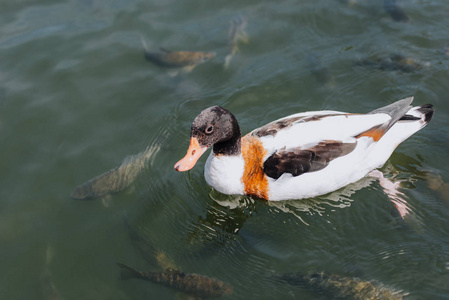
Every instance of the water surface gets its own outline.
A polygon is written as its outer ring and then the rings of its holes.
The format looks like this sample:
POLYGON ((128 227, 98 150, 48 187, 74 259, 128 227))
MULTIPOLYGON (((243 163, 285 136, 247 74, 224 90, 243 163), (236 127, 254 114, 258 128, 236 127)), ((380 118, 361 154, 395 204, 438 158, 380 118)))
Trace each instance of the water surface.
POLYGON ((438 186, 449 182, 448 150, 449 146, 448 58, 443 49, 448 45, 449 7, 444 0, 402 1, 410 22, 397 22, 384 10, 383 1, 339 1, 335 0, 266 2, 254 1, 145 1, 139 0, 17 1, 5 0, 0 5, 0 258, 0 293, 4 299, 174 299, 176 292, 163 286, 141 281, 120 281, 116 261, 144 270, 156 270, 160 267, 154 257, 154 252, 163 252, 183 271, 211 276, 232 284, 234 292, 228 299, 326 299, 303 287, 288 285, 275 279, 275 275, 283 272, 328 273, 379 281, 383 284, 409 293, 408 299, 449 299, 449 195, 438 186), (224 106, 235 114, 244 133, 273 120, 295 112, 326 109, 354 112, 366 112, 408 96, 414 96, 416 105, 431 103, 436 107, 435 117, 427 127, 399 146, 382 171, 390 177, 403 181, 401 191, 409 213, 403 220, 377 181, 362 182, 337 195, 274 204, 247 197, 224 196, 210 189, 203 178, 204 157, 190 173, 175 173, 172 165, 186 153, 190 124, 199 111, 214 104, 224 106), (147 149, 154 149, 145 166, 125 189, 99 199, 81 201, 69 198, 75 187, 125 162, 129 155, 141 153, 147 149), (162 47, 172 50, 215 51, 218 56, 189 73, 171 77, 167 71, 145 61, 141 41, 142 36, 153 49, 162 47), (242 43, 227 69, 222 66, 229 50, 227 38, 230 21, 238 15, 246 18, 249 44, 242 43), (359 63, 368 58, 378 62, 398 54, 421 64, 410 72, 359 63))

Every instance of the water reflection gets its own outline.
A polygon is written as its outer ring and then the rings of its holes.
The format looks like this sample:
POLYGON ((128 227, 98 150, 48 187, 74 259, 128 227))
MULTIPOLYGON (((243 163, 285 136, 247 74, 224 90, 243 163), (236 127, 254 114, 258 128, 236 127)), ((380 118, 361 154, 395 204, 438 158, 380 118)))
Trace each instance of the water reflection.
POLYGON ((187 240, 190 245, 202 245, 207 244, 208 247, 215 246, 221 246, 233 240, 243 226, 246 220, 253 215, 257 213, 257 208, 262 202, 256 204, 256 201, 248 197, 235 197, 224 195, 212 190, 209 195, 214 201, 208 208, 205 217, 200 216, 197 221, 192 222, 189 226, 188 231, 188 238, 187 240))
MULTIPOLYGON (((183 211, 185 206, 197 202, 205 209, 204 213, 183 225, 186 235, 187 245, 193 246, 197 249, 206 248, 210 249, 223 247, 228 243, 234 241, 247 220, 252 217, 257 217, 259 210, 275 214, 282 213, 293 217, 305 225, 309 225, 307 219, 311 216, 318 216, 327 220, 330 211, 350 207, 353 201, 352 196, 357 192, 377 182, 394 207, 394 214, 417 231, 421 231, 422 222, 414 207, 409 202, 405 190, 414 188, 414 183, 419 180, 425 180, 431 188, 443 195, 447 195, 446 191, 449 185, 442 181, 441 177, 430 171, 420 169, 420 162, 410 157, 397 153, 394 158, 409 162, 396 165, 390 162, 379 171, 375 171, 368 176, 358 181, 330 194, 310 199, 282 201, 265 201, 246 196, 225 195, 211 189, 208 196, 213 202, 208 202, 197 193, 196 181, 204 182, 201 178, 202 174, 196 172, 197 178, 185 178, 185 186, 180 188, 188 190, 193 193, 184 197, 174 197, 167 189, 163 178, 155 179, 148 181, 147 191, 143 194, 151 193, 152 197, 159 203, 163 203, 166 208, 162 210, 162 214, 171 214, 183 211)), ((155 208, 149 206, 157 204, 146 203, 147 209, 153 215, 155 208)), ((146 210, 142 210, 143 217, 146 210)))
MULTIPOLYGON (((315 236, 315 230, 329 231, 333 234, 340 234, 336 225, 329 224, 336 210, 350 207, 353 203, 354 195, 367 187, 377 184, 389 199, 398 221, 412 228, 415 233, 423 232, 422 220, 416 204, 410 203, 408 194, 418 181, 426 182, 430 188, 437 190, 447 186, 435 172, 423 169, 421 161, 398 152, 392 158, 382 169, 382 173, 374 174, 331 194, 311 199, 271 202, 264 201, 245 196, 234 196, 224 195, 206 186, 201 172, 194 172, 180 182, 167 171, 147 182, 140 194, 144 202, 128 219, 127 226, 134 245, 154 269, 163 270, 167 267, 179 270, 186 266, 191 270, 199 267, 204 269, 199 273, 213 277, 215 270, 204 270, 205 262, 202 267, 198 265, 198 261, 213 263, 215 258, 226 262, 230 265, 217 278, 228 282, 244 266, 246 274, 258 279, 257 285, 263 290, 263 284, 275 285, 266 272, 274 260, 288 262, 294 259, 307 259, 308 255, 295 253, 298 245, 290 241, 287 247, 284 240, 295 236, 278 225, 288 220, 298 220, 298 224, 303 224, 300 231, 307 236, 308 243, 319 248, 314 255, 323 255, 327 257, 331 254, 339 256, 344 250, 347 263, 359 270, 359 263, 382 261, 382 271, 388 272, 389 268, 385 264, 395 259, 407 260, 416 252, 404 245, 404 230, 397 230, 388 241, 373 239, 360 254, 351 251, 360 251, 361 246, 347 247, 334 254, 331 245, 326 243, 321 236, 315 236), (173 240, 183 240, 182 247, 173 247, 173 240), (309 233, 310 221, 314 222, 314 231, 309 233), (183 261, 180 267, 175 261, 183 261), (181 219, 174 217, 181 215, 185 216, 181 219), (274 218, 273 214, 282 214, 274 218), (176 190, 169 190, 176 185, 176 190)), ((251 282, 246 277, 236 282, 232 282, 235 293, 239 295, 251 282)), ((331 275, 332 283, 351 278, 337 275, 331 275)), ((376 278, 376 274, 370 271, 361 273, 364 278, 376 278)), ((367 284, 371 281, 355 280, 354 284, 367 284)), ((332 272, 335 270, 324 267, 319 271, 332 272)), ((298 228, 297 224, 286 225, 289 229, 298 228)), ((391 231, 391 223, 383 229, 391 231)), ((349 292, 332 290, 334 294, 349 292)), ((448 261, 443 258, 437 264, 448 261)), ((385 209, 378 212, 385 215, 385 209)), ((307 266, 308 262, 301 262, 307 266)))
MULTIPOLYGON (((334 208, 342 208, 349 207, 352 201, 350 196, 363 188, 370 186, 376 179, 368 176, 358 181, 343 188, 327 195, 306 199, 278 201, 266 201, 244 196, 231 196, 219 194, 218 192, 213 191, 210 195, 213 200, 219 205, 234 211, 242 210, 241 211, 246 213, 247 218, 255 213, 258 205, 262 205, 274 208, 274 212, 281 212, 292 215, 306 225, 310 225, 304 220, 304 216, 309 215, 316 215, 323 217, 326 210, 334 208)), ((214 224, 216 221, 209 221, 209 224, 214 224)))
POLYGON ((415 188, 415 183, 418 181, 425 181, 429 188, 437 193, 440 199, 449 203, 449 185, 440 174, 439 170, 428 168, 429 167, 424 168, 419 160, 416 159, 401 153, 394 153, 395 162, 397 159, 401 163, 390 162, 390 167, 389 168, 394 175, 400 182, 400 187, 411 189, 415 188))
POLYGON ((449 188, 449 184, 445 183, 440 176, 434 172, 420 168, 420 164, 416 159, 398 153, 402 160, 408 160, 409 164, 394 166, 390 161, 383 167, 382 171, 376 170, 360 180, 341 189, 326 195, 308 199, 281 201, 263 201, 244 196, 233 196, 223 195, 215 191, 210 192, 210 196, 216 204, 209 210, 205 219, 200 218, 199 223, 204 225, 208 232, 224 231, 231 235, 237 233, 242 227, 246 219, 257 212, 257 207, 261 205, 272 207, 277 211, 292 215, 304 224, 309 225, 305 220, 305 216, 317 215, 324 218, 326 212, 335 208, 345 208, 350 206, 353 200, 351 196, 357 192, 377 182, 393 205, 395 209, 393 214, 398 216, 418 232, 422 230, 422 221, 416 211, 408 202, 408 196, 404 193, 406 189, 414 188, 414 183, 419 180, 424 180, 432 190, 436 191, 447 202, 449 188), (220 210, 217 205, 222 206, 220 210))
MULTIPOLYGON (((281 213, 280 219, 291 216, 302 224, 309 225, 309 216, 318 216, 319 222, 324 223, 329 220, 329 212, 351 206, 353 202, 353 195, 377 181, 396 209, 399 218, 407 223, 412 223, 416 208, 409 204, 406 191, 415 187, 415 183, 419 180, 427 181, 430 188, 443 191, 447 186, 440 176, 431 171, 423 170, 420 161, 399 153, 394 155, 393 159, 382 168, 382 173, 367 177, 342 189, 327 195, 311 199, 269 202, 245 196, 234 196, 224 195, 201 185, 205 184, 201 172, 194 172, 180 182, 171 175, 172 170, 159 172, 157 166, 165 160, 161 158, 164 151, 159 151, 163 144, 161 140, 157 139, 150 143, 155 150, 151 159, 151 165, 156 164, 154 169, 144 168, 145 185, 139 193, 144 202, 141 207, 135 208, 139 211, 125 222, 135 246, 146 260, 155 268, 163 270, 167 268, 181 269, 170 256, 174 254, 178 261, 184 255, 184 263, 191 264, 198 259, 211 259, 218 254, 238 265, 244 256, 250 273, 258 273, 265 269, 268 263, 265 256, 282 260, 292 257, 291 250, 280 250, 274 245, 260 244, 260 240, 273 240, 273 236, 256 236, 250 231, 241 235, 242 229, 249 219, 281 213), (180 239, 186 241, 180 249, 172 246, 168 240, 180 239), (189 210, 197 205, 199 210, 189 210), (183 215, 184 219, 173 217, 183 215), (254 255, 254 250, 258 251, 258 255, 254 255)), ((406 253, 401 244, 394 247, 380 248, 378 255, 384 260, 389 260, 392 256, 406 253)), ((233 269, 227 269, 225 276, 232 276, 233 269)), ((286 245, 280 240, 279 245, 286 245)), ((417 228, 420 224, 411 226, 417 228)))

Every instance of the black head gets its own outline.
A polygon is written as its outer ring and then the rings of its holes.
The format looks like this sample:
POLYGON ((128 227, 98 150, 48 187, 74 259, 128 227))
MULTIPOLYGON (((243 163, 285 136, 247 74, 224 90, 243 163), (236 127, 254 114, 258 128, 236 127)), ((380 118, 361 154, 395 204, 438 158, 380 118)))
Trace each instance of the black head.
POLYGON ((236 137, 240 140, 240 131, 238 123, 234 116, 227 110, 219 106, 213 106, 202 111, 193 121, 191 129, 191 136, 196 138, 201 146, 210 147, 218 143, 219 144, 231 140, 236 137))
POLYGON ((194 120, 191 127, 191 133, 190 146, 185 157, 175 165, 175 169, 179 171, 190 170, 201 155, 210 147, 213 147, 214 155, 239 155, 241 150, 241 132, 236 118, 227 110, 219 106, 213 106, 202 111, 194 120))

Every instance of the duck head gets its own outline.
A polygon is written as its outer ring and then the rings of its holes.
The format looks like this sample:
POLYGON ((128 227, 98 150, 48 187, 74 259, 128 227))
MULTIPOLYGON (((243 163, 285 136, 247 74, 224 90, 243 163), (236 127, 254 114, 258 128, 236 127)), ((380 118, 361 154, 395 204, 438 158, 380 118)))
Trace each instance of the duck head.
POLYGON ((241 152, 241 144, 240 140, 241 136, 239 125, 235 117, 227 110, 219 106, 213 106, 202 111, 194 120, 191 127, 190 143, 186 156, 176 163, 174 167, 176 171, 186 171, 191 169, 202 155, 212 146, 214 155, 239 155, 241 152))

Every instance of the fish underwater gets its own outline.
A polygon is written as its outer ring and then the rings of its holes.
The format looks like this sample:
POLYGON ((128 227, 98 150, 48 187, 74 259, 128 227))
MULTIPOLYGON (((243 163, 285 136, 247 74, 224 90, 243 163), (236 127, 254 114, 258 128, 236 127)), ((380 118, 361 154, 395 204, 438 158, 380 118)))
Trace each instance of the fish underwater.
POLYGON ((378 57, 374 56, 363 59, 356 62, 356 65, 363 66, 371 66, 382 70, 397 71, 395 70, 401 71, 407 73, 413 72, 429 66, 430 64, 426 62, 421 62, 421 61, 406 57, 400 54, 391 54, 385 57, 378 57))
POLYGON ((125 214, 124 219, 124 223, 126 227, 132 242, 142 255, 146 261, 153 265, 157 265, 162 269, 179 269, 170 256, 163 251, 154 247, 152 243, 151 243, 143 230, 138 226, 131 223, 126 213, 125 214))
POLYGON ((175 290, 199 298, 214 298, 219 296, 232 294, 232 287, 227 283, 203 275, 193 274, 187 274, 177 270, 171 269, 167 269, 161 272, 141 272, 121 263, 116 263, 121 269, 121 279, 127 279, 136 278, 162 284, 175 290))
POLYGON ((40 276, 40 279, 43 299, 50 300, 62 300, 64 299, 56 287, 53 281, 53 276, 50 270, 50 266, 54 255, 54 251, 52 247, 48 245, 46 250, 45 261, 45 267, 40 276))
POLYGON ((449 57, 449 44, 447 44, 444 48, 443 50, 446 56, 447 54, 449 57))
POLYGON ((431 172, 427 172, 425 176, 429 188, 437 192, 442 199, 449 203, 449 184, 443 181, 442 176, 431 172))
POLYGON ((306 275, 299 273, 284 273, 277 278, 292 285, 304 286, 318 293, 334 299, 357 300, 399 300, 408 294, 401 291, 394 290, 374 281, 366 281, 356 278, 333 275, 328 275, 321 273, 306 275))
POLYGON ((320 58, 316 55, 311 53, 311 54, 307 55, 306 61, 307 61, 311 74, 315 77, 317 81, 321 83, 326 87, 330 88, 334 88, 335 86, 335 80, 332 74, 329 69, 325 66, 323 64, 320 58))
POLYGON ((173 69, 177 69, 181 70, 186 73, 190 72, 198 65, 206 62, 216 56, 215 52, 188 51, 172 51, 162 48, 158 51, 154 51, 150 50, 142 38, 142 42, 144 49, 145 58, 149 61, 160 67, 173 69))
POLYGON ((229 53, 225 58, 224 68, 226 69, 228 68, 233 57, 239 50, 238 46, 240 42, 247 44, 248 42, 248 36, 246 30, 247 23, 247 19, 239 15, 230 21, 230 28, 228 33, 228 37, 229 53))
POLYGON ((383 0, 383 3, 385 11, 390 14, 391 18, 395 21, 397 22, 401 22, 405 23, 409 21, 409 18, 401 6, 399 5, 397 0, 383 0))
POLYGON ((160 146, 152 146, 147 148, 144 152, 126 157, 122 164, 117 167, 106 172, 76 187, 71 195, 72 198, 78 200, 85 200, 98 198, 122 191, 132 184, 151 159, 160 150, 160 146))

